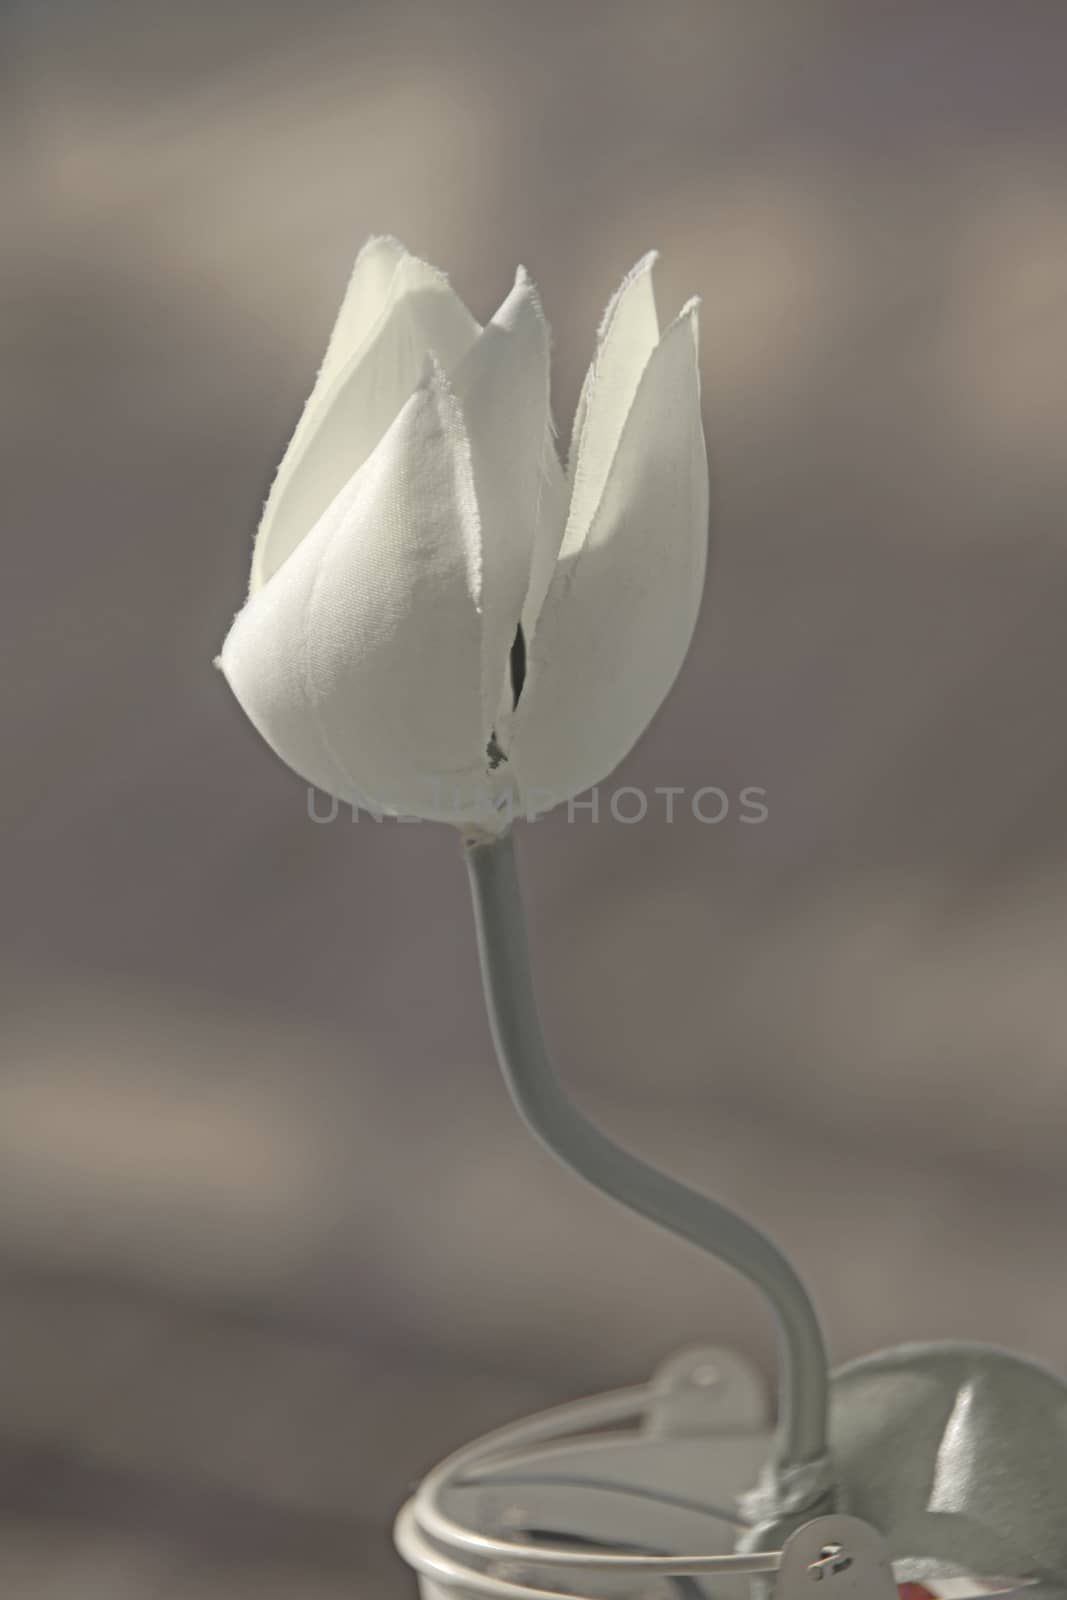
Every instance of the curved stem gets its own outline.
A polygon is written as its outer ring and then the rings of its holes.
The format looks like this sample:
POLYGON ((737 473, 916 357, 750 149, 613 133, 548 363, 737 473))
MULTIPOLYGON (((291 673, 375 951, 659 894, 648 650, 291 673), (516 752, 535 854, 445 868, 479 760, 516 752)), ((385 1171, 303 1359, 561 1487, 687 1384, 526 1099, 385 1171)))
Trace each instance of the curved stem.
POLYGON ((513 841, 507 835, 487 842, 468 842, 466 848, 485 997, 495 1048, 509 1091, 527 1126, 556 1157, 609 1196, 738 1270, 763 1292, 776 1314, 780 1347, 777 1464, 780 1469, 795 1467, 826 1457, 828 1362, 823 1336, 810 1297, 790 1262, 761 1231, 722 1205, 665 1174, 611 1141, 567 1097, 549 1057, 536 1004, 513 841))

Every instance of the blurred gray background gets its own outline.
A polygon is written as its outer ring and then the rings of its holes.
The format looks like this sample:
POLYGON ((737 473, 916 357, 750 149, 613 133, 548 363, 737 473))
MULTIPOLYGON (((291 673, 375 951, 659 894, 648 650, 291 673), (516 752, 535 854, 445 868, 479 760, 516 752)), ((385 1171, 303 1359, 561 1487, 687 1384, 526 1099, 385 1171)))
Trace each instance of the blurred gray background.
POLYGON ((210 662, 244 593, 252 533, 269 480, 310 384, 357 245, 386 230, 445 268, 479 317, 490 316, 522 260, 538 280, 555 334, 555 405, 564 439, 603 304, 635 257, 658 245, 663 310, 701 293, 706 417, 715 475, 715 548, 702 622, 684 676, 616 783, 721 787, 735 802, 722 823, 545 819, 521 838, 543 1003, 562 1068, 579 1098, 617 1137, 759 1218, 793 1254, 817 1295, 838 1360, 902 1338, 970 1335, 1067 1364, 1067 724, 1067 7, 1061 1, 421 0, 336 4, 8 3, 3 9, 2 484, 3 1007, 0 1092, 0 1589, 23 1600, 321 1600, 411 1593, 386 1531, 409 1483, 450 1447, 527 1409, 641 1377, 679 1343, 729 1341, 772 1369, 772 1331, 753 1293, 559 1171, 519 1126, 496 1075, 480 1003, 460 850, 444 827, 309 822, 304 791, 249 728, 210 662), (767 789, 768 821, 743 826, 735 799, 746 784, 767 789))

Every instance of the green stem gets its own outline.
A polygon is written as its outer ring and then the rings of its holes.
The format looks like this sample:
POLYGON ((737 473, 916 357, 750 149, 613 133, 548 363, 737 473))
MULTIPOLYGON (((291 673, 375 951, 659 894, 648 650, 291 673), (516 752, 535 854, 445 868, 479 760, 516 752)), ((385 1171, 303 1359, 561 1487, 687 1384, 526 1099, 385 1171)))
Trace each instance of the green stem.
POLYGON ((486 1005, 497 1055, 510 1093, 527 1126, 556 1157, 603 1192, 736 1269, 762 1290, 776 1314, 780 1348, 777 1468, 786 1470, 825 1458, 827 1444, 828 1363, 824 1340, 811 1299, 791 1263, 763 1233, 726 1207, 679 1182, 612 1142, 568 1099, 551 1062, 537 1009, 513 840, 508 834, 490 841, 469 841, 466 848, 486 1005))

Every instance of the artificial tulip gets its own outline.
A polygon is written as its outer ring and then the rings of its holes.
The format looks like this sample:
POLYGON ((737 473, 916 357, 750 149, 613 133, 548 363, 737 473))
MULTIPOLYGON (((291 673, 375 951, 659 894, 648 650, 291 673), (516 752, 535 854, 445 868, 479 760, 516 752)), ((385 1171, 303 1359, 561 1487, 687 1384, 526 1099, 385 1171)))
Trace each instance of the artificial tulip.
POLYGON ((482 328, 439 273, 389 238, 372 238, 360 253, 316 383, 272 486, 254 546, 250 592, 224 643, 219 663, 240 704, 269 745, 298 775, 331 795, 380 810, 499 832, 513 816, 540 812, 597 784, 626 756, 667 694, 687 651, 698 612, 706 562, 708 485, 697 367, 695 301, 661 333, 652 290, 652 254, 637 264, 609 305, 581 396, 567 471, 556 454, 549 404, 549 332, 536 291, 524 270, 493 319, 482 328))

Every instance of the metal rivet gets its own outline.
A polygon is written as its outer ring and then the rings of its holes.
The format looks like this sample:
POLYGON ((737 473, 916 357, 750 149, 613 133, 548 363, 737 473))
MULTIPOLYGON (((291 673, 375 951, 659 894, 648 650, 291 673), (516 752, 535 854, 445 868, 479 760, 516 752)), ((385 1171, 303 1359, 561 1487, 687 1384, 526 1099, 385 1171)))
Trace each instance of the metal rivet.
POLYGON ((812 1580, 817 1582, 828 1576, 832 1577, 848 1570, 852 1564, 852 1557, 847 1554, 839 1544, 829 1544, 823 1547, 817 1560, 809 1564, 808 1571, 812 1580))
POLYGON ((706 1363, 692 1370, 690 1378, 691 1383, 695 1386, 706 1388, 714 1387, 721 1382, 721 1374, 718 1368, 712 1363, 706 1363))

